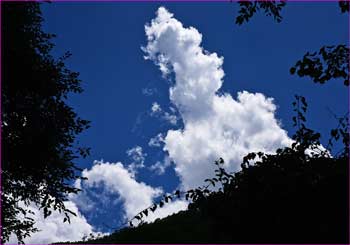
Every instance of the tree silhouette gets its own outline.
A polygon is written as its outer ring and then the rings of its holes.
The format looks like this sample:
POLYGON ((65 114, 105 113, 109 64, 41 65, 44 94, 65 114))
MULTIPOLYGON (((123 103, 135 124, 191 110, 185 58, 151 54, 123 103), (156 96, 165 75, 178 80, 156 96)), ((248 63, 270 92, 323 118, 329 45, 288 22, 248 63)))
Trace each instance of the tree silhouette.
POLYGON ((65 207, 64 203, 69 193, 76 193, 80 190, 71 186, 73 181, 79 178, 78 173, 80 169, 75 166, 74 160, 80 156, 86 157, 89 153, 89 149, 80 146, 75 143, 75 136, 89 127, 89 122, 80 118, 66 103, 69 92, 82 93, 78 73, 68 70, 63 62, 71 55, 67 52, 63 57, 56 59, 49 54, 54 46, 51 40, 55 36, 44 32, 41 25, 43 20, 40 9, 40 4, 36 2, 7 2, 1 4, 2 10, 2 89, 1 94, 2 112, 1 125, 2 147, 1 198, 2 224, 2 241, 8 241, 10 234, 14 233, 21 243, 26 236, 37 230, 34 226, 34 221, 30 216, 31 212, 26 208, 30 203, 34 203, 42 209, 45 217, 50 216, 52 209, 65 213, 64 222, 70 221, 70 214, 75 214, 65 207))

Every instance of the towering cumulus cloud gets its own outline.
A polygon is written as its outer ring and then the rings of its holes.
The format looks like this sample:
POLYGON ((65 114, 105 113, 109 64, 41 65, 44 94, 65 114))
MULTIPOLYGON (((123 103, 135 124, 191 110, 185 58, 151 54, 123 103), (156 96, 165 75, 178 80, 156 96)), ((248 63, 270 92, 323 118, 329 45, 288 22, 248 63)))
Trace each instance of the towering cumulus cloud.
POLYGON ((165 77, 172 73, 175 78, 175 83, 170 89, 170 100, 178 109, 184 123, 184 129, 169 130, 164 140, 165 144, 164 149, 175 163, 175 170, 182 182, 183 188, 191 188, 202 184, 204 179, 213 174, 213 161, 221 156, 225 159, 230 170, 238 170, 243 156, 247 153, 253 151, 261 151, 270 152, 279 147, 288 145, 291 141, 284 130, 280 126, 274 115, 276 108, 272 98, 268 98, 259 93, 239 92, 236 100, 229 94, 217 94, 223 83, 224 72, 222 68, 223 58, 214 53, 210 53, 201 47, 202 35, 193 27, 185 28, 182 23, 173 17, 164 7, 160 7, 151 23, 144 26, 148 42, 143 49, 146 54, 145 58, 153 60, 165 77))

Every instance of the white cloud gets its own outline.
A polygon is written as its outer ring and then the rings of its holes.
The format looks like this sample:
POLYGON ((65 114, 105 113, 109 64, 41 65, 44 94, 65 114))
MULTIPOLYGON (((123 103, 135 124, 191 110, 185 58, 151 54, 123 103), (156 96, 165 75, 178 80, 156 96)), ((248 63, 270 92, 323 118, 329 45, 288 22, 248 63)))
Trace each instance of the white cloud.
POLYGON ((137 182, 133 174, 124 167, 122 163, 118 162, 116 163, 112 163, 100 161, 95 161, 94 166, 89 170, 85 169, 82 173, 82 176, 89 179, 85 180, 83 188, 87 188, 95 186, 102 185, 107 192, 118 194, 123 202, 125 214, 126 218, 132 218, 136 213, 152 204, 154 198, 162 194, 162 188, 154 188, 142 182, 137 182))
POLYGON ((160 147, 164 142, 164 137, 162 133, 160 133, 158 134, 149 140, 148 145, 148 146, 155 147, 160 147))
POLYGON ((145 153, 143 153, 143 151, 142 147, 138 146, 136 146, 132 148, 127 150, 127 152, 126 152, 128 156, 132 161, 133 162, 128 165, 128 170, 134 175, 137 173, 138 169, 143 168, 145 167, 144 163, 145 161, 145 157, 148 155, 145 153))
MULTIPOLYGON (((121 162, 113 163, 99 161, 95 161, 93 166, 90 170, 84 169, 81 176, 89 178, 85 180, 80 185, 83 191, 91 187, 97 186, 101 186, 105 189, 103 192, 105 196, 109 193, 114 194, 114 193, 119 195, 119 200, 123 201, 124 215, 126 219, 131 219, 139 212, 150 206, 154 203, 154 199, 164 193, 163 190, 159 188, 152 187, 142 182, 138 182, 132 172, 123 166, 121 162)), ((187 202, 181 200, 177 200, 172 203, 166 205, 158 210, 154 213, 150 212, 145 221, 152 221, 157 218, 161 218, 185 209, 187 208, 187 202)))
POLYGON ((153 102, 152 105, 151 110, 152 114, 155 114, 161 112, 162 110, 160 106, 157 102, 153 102))
POLYGON ((159 91, 155 88, 143 88, 142 90, 142 94, 146 96, 151 96, 157 93, 159 91))
MULTIPOLYGON (((27 208, 32 211, 37 215, 31 216, 35 221, 35 225, 40 231, 32 234, 31 237, 24 238, 24 242, 28 244, 47 244, 57 242, 72 241, 76 241, 81 240, 84 235, 95 234, 93 227, 89 224, 85 218, 79 211, 75 203, 68 201, 64 203, 68 209, 76 213, 78 216, 71 216, 71 223, 63 223, 64 215, 57 211, 53 211, 51 215, 45 219, 43 213, 35 204, 32 204, 27 208)), ((9 244, 17 243, 17 238, 12 234, 9 241, 9 244)))
POLYGON ((168 113, 169 112, 164 112, 163 119, 169 122, 170 124, 175 125, 177 124, 178 119, 176 115, 168 113))
POLYGON ((156 102, 154 102, 152 103, 151 112, 151 116, 155 116, 160 118, 168 122, 173 125, 176 125, 178 120, 177 116, 174 113, 173 109, 171 107, 172 114, 163 110, 160 105, 156 102))
POLYGON ((147 155, 146 153, 143 153, 143 151, 142 147, 138 146, 136 146, 132 148, 127 150, 127 154, 133 161, 137 163, 141 163, 143 164, 147 155))
POLYGON ((171 72, 175 73, 175 83, 170 89, 170 100, 177 107, 184 124, 184 129, 170 130, 166 133, 164 149, 175 163, 175 171, 179 175, 184 189, 202 185, 204 179, 213 175, 213 161, 220 157, 225 159, 227 167, 231 170, 238 170, 243 156, 252 151, 259 151, 270 152, 279 147, 289 145, 291 141, 276 119, 275 114, 276 107, 272 98, 267 98, 261 93, 240 92, 235 100, 230 94, 217 94, 223 83, 224 70, 222 70, 223 58, 214 53, 210 53, 201 47, 202 35, 193 27, 186 28, 164 8, 160 6, 155 17, 150 24, 145 26, 145 30, 148 42, 147 46, 142 48, 146 54, 145 58, 153 60, 159 67, 164 76, 171 72))
POLYGON ((82 191, 77 194, 72 193, 70 194, 69 195, 69 200, 75 203, 78 207, 80 211, 85 212, 91 212, 96 206, 93 200, 92 201, 88 194, 87 192, 86 194, 86 190, 83 190, 82 189, 81 185, 81 181, 79 178, 77 181, 76 179, 75 186, 76 188, 81 189, 82 191))
POLYGON ((171 162, 170 158, 166 156, 163 161, 163 162, 158 161, 154 164, 149 167, 150 170, 155 172, 157 175, 161 175, 165 173, 166 168, 167 168, 171 166, 171 162))

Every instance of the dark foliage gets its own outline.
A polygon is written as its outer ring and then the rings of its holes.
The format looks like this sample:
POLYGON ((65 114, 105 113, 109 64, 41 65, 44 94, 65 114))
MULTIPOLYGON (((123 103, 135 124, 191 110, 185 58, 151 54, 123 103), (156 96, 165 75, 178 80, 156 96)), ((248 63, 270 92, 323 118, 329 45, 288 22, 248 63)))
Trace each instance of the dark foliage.
POLYGON ((263 1, 239 1, 240 8, 239 13, 239 14, 236 18, 236 24, 241 25, 245 22, 247 22, 252 18, 255 13, 261 9, 263 10, 266 16, 272 16, 277 22, 281 22, 282 21, 282 17, 280 13, 282 9, 286 4, 286 2, 284 1, 270 1, 267 0, 263 1))
POLYGON ((339 5, 341 12, 341 13, 345 13, 350 11, 350 2, 349 0, 345 0, 343 1, 339 1, 339 5))
POLYGON ((261 152, 252 152, 245 156, 241 165, 242 171, 235 173, 228 173, 224 167, 224 158, 216 161, 215 177, 205 180, 208 184, 202 187, 184 192, 176 191, 171 196, 166 196, 159 202, 140 212, 130 223, 140 221, 138 226, 123 229, 107 237, 86 241, 80 243, 348 243, 349 215, 348 211, 349 199, 348 177, 349 137, 349 121, 347 117, 342 118, 337 128, 332 130, 330 142, 342 139, 344 146, 341 152, 331 157, 329 152, 320 146, 320 134, 306 127, 306 117, 307 103, 304 97, 296 95, 296 100, 293 104, 296 115, 292 118, 297 129, 293 137, 294 143, 289 147, 278 149, 275 154, 268 154, 261 152), (177 198, 184 198, 190 201, 189 209, 150 224, 143 223, 143 217, 161 207, 166 203, 177 198))
POLYGON ((7 241, 11 232, 16 234, 20 242, 32 232, 37 230, 33 227, 34 221, 29 217, 30 213, 26 207, 29 203, 34 203, 40 206, 46 218, 50 215, 52 209, 65 213, 64 222, 69 220, 70 215, 74 213, 67 209, 63 203, 68 193, 77 193, 79 190, 71 186, 72 181, 78 178, 77 168, 74 164, 74 159, 89 154, 89 149, 80 147, 75 144, 75 136, 89 127, 89 122, 78 117, 76 113, 65 102, 69 93, 81 93, 82 89, 80 85, 79 74, 66 68, 63 61, 70 56, 69 52, 57 60, 49 54, 54 45, 51 40, 54 35, 43 33, 41 25, 43 20, 41 15, 40 4, 36 2, 8 2, 1 4, 2 10, 2 95, 1 99, 2 105, 1 131, 2 141, 2 181, 1 185, 2 241, 7 241))
POLYGON ((322 84, 334 78, 340 78, 344 79, 344 85, 349 86, 349 58, 350 54, 349 49, 346 45, 339 45, 335 46, 326 46, 322 47, 319 51, 311 54, 308 52, 304 55, 303 59, 298 61, 295 66, 290 69, 291 74, 296 74, 301 77, 305 76, 309 76, 316 83, 320 83, 322 84))

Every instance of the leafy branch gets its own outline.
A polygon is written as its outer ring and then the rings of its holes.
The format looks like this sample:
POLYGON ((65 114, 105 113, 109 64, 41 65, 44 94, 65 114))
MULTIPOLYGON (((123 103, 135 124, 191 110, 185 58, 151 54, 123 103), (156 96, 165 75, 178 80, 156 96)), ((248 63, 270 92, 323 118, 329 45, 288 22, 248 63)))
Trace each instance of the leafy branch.
POLYGON ((239 14, 236 18, 236 24, 241 25, 245 22, 247 22, 252 18, 255 13, 261 9, 263 9, 266 16, 272 16, 278 23, 282 21, 282 17, 280 13, 280 12, 285 5, 286 5, 286 1, 271 1, 265 0, 263 1, 240 1, 238 2, 240 6, 239 14))
POLYGON ((303 59, 298 61, 290 70, 291 75, 296 74, 301 77, 308 76, 316 83, 322 84, 329 80, 334 79, 340 78, 344 79, 344 85, 349 86, 349 54, 350 56, 349 48, 345 45, 338 45, 336 46, 325 46, 321 48, 318 52, 311 53, 307 52, 303 57, 303 59))

